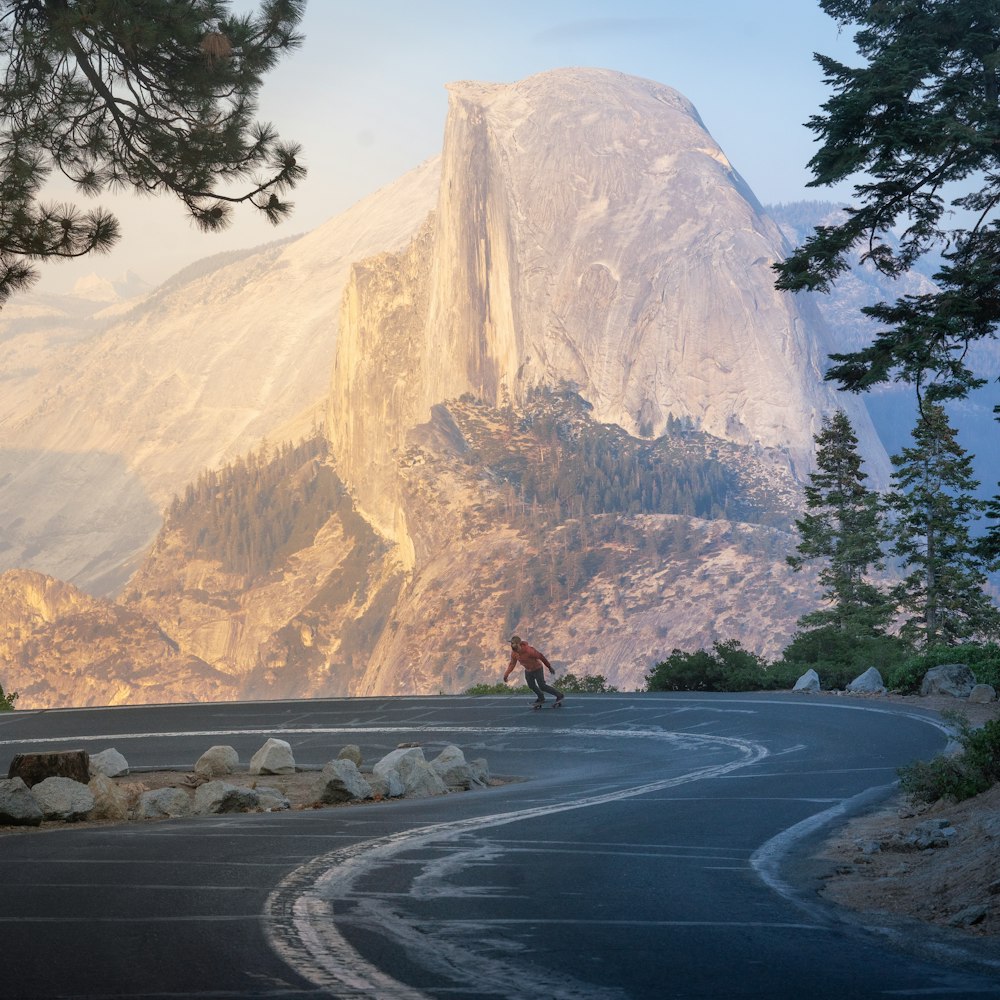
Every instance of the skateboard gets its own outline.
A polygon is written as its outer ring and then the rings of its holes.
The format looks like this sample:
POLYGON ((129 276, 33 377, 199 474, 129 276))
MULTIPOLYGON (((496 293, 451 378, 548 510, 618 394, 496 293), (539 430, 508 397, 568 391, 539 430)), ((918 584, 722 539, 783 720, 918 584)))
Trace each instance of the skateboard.
MULTIPOLYGON (((544 707, 548 703, 539 703, 535 702, 530 705, 532 710, 538 710, 544 707)), ((564 698, 554 702, 551 707, 555 709, 557 708, 561 708, 563 703, 564 698)))

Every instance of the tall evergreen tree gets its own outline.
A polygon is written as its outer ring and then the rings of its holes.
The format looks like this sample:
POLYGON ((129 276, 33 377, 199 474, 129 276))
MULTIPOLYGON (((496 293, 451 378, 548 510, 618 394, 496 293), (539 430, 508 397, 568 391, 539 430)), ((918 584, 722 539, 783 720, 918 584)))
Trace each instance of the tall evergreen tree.
POLYGON ((870 580, 870 572, 884 568, 882 545, 886 541, 879 495, 867 488, 856 436, 846 414, 839 410, 824 420, 820 432, 815 436, 817 469, 809 475, 810 485, 805 488, 806 512, 796 523, 800 538, 796 556, 788 556, 788 564, 797 571, 808 562, 820 561, 819 577, 828 606, 803 617, 799 624, 808 629, 831 627, 858 635, 880 634, 889 622, 893 609, 886 596, 870 580))
POLYGON ((808 123, 820 145, 810 162, 814 186, 829 186, 857 176, 854 204, 841 224, 822 227, 777 268, 779 289, 827 289, 850 265, 850 252, 860 245, 863 258, 888 276, 897 276, 927 254, 943 251, 944 264, 935 275, 937 290, 862 310, 885 325, 868 347, 839 356, 826 377, 856 391, 896 377, 931 390, 931 399, 961 396, 981 382, 967 366, 969 343, 994 336, 1000 313, 1000 117, 1000 2, 985 0, 819 0, 822 9, 841 24, 860 28, 853 38, 863 65, 849 66, 823 55, 815 56, 834 94, 808 123))
POLYGON ((1000 632, 1000 612, 983 589, 985 583, 984 562, 970 533, 970 526, 988 506, 972 495, 979 484, 973 477, 970 457, 964 452, 941 404, 925 403, 912 434, 913 446, 892 457, 894 489, 887 495, 887 504, 895 516, 891 554, 902 560, 907 574, 894 593, 906 618, 902 634, 921 645, 954 644, 973 638, 995 638, 1000 632))
POLYGON ((276 223, 291 209, 281 196, 304 176, 297 146, 282 143, 271 125, 255 121, 256 99, 265 72, 302 39, 295 31, 304 11, 304 0, 263 0, 257 14, 233 15, 228 0, 0 0, 0 279, 0 302, 37 278, 31 262, 50 257, 74 257, 111 248, 119 236, 116 218, 99 209, 84 213, 71 206, 42 204, 39 200, 46 178, 55 170, 87 195, 120 188, 146 194, 173 193, 203 230, 218 230, 227 224, 233 204, 248 203, 276 223))

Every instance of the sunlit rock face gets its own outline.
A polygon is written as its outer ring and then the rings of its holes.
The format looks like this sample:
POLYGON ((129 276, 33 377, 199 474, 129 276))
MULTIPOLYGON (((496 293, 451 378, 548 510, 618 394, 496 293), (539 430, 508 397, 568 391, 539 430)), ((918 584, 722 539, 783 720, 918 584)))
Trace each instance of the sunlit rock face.
POLYGON ((380 529, 410 551, 413 544, 400 503, 394 464, 413 425, 426 421, 434 403, 469 392, 493 405, 523 399, 533 386, 571 383, 594 408, 595 418, 647 438, 661 434, 671 414, 723 439, 766 449, 801 477, 810 468, 821 417, 840 405, 848 409, 878 481, 885 475, 885 457, 860 403, 836 396, 821 380, 820 361, 826 352, 822 325, 810 303, 774 289, 772 265, 788 247, 684 97, 667 86, 602 70, 558 70, 509 85, 452 83, 437 211, 408 249, 355 267, 345 295, 329 416, 334 455, 365 512, 380 529))
POLYGON ((322 419, 334 356, 340 301, 351 263, 382 251, 406 246, 437 198, 439 165, 428 162, 305 235, 251 251, 218 255, 190 266, 149 295, 96 312, 93 301, 16 298, 0 315, 0 383, 0 568, 26 567, 68 580, 95 594, 116 593, 137 567, 160 526, 162 509, 204 468, 212 468, 258 446, 262 440, 295 440, 322 419))

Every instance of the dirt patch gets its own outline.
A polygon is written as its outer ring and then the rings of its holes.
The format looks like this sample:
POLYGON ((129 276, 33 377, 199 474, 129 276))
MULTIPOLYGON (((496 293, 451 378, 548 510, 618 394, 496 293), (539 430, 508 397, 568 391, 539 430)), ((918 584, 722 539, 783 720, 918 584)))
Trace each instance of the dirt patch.
MULTIPOLYGON (((873 811, 851 820, 824 842, 815 856, 833 866, 820 895, 826 900, 865 914, 888 914, 959 930, 975 937, 1000 937, 1000 785, 961 803, 947 802, 916 806, 899 792, 873 811)), ((977 706, 953 698, 888 695, 879 699, 943 713, 960 712, 974 728, 1000 716, 1000 702, 977 706)))

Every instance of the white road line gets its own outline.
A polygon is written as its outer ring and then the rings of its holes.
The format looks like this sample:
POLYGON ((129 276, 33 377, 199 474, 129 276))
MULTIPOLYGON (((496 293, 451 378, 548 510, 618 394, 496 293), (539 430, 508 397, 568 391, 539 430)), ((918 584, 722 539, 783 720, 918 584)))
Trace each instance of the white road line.
MULTIPOLYGON (((423 923, 418 929, 368 895, 354 896, 353 885, 374 868, 403 853, 443 840, 450 842, 468 834, 568 811, 623 801, 692 782, 720 776, 763 760, 769 753, 763 745, 735 738, 665 733, 661 730, 647 730, 644 736, 685 744, 725 747, 738 753, 735 760, 694 770, 686 774, 568 802, 550 802, 543 805, 423 827, 356 844, 313 860, 285 878, 270 896, 265 911, 265 926, 271 944, 287 963, 319 987, 329 989, 339 997, 373 1000, 426 1000, 426 995, 397 981, 362 958, 341 933, 332 912, 330 899, 352 898, 355 904, 350 923, 356 926, 360 922, 390 940, 406 954, 420 954, 422 964, 445 979, 459 984, 466 995, 493 993, 511 1000, 544 996, 556 1000, 617 1000, 625 995, 621 991, 595 988, 534 966, 478 955, 473 967, 467 960, 467 943, 431 937, 423 923)), ((623 733, 597 730, 591 736, 622 738, 623 733)))

